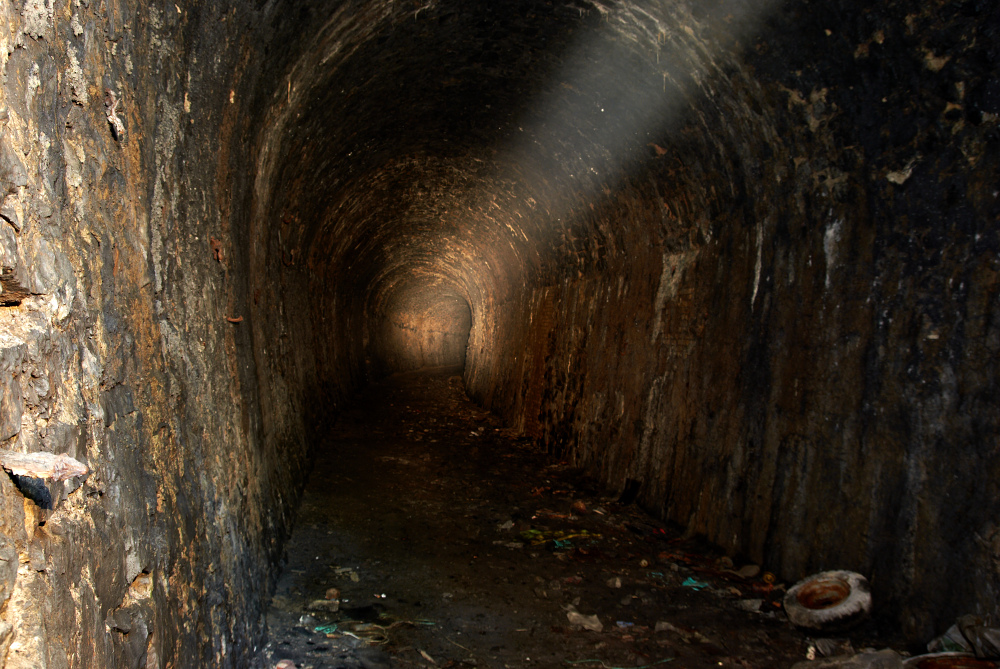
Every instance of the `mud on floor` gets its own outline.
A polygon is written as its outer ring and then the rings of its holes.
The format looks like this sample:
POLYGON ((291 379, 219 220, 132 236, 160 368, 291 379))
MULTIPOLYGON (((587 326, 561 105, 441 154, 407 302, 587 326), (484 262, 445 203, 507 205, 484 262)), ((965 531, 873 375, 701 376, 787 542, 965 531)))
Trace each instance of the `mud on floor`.
MULTIPOLYGON (((458 369, 436 369, 399 375, 369 389, 354 407, 344 412, 318 454, 286 552, 287 560, 267 617, 270 636, 264 659, 270 668, 284 658, 300 668, 467 667, 786 667, 805 659, 810 641, 789 625, 779 607, 783 589, 755 565, 736 564, 711 547, 683 537, 623 499, 607 499, 581 473, 515 436, 465 397, 458 369)), ((869 625, 854 634, 854 646, 880 645, 869 625)))

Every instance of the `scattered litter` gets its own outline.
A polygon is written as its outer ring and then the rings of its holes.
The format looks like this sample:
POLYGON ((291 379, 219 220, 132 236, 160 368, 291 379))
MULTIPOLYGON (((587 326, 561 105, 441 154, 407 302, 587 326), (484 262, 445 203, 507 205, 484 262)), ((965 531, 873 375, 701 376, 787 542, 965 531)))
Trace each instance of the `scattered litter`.
POLYGON ((512 542, 498 541, 494 541, 493 545, 505 547, 511 549, 520 549, 524 548, 525 543, 519 542, 512 542))
POLYGON ((572 546, 569 540, 576 539, 585 539, 591 542, 601 539, 601 535, 584 530, 574 531, 566 531, 562 530, 552 531, 544 531, 533 529, 529 529, 520 534, 521 538, 532 545, 540 545, 550 541, 556 542, 556 548, 568 548, 572 546))
POLYGON ((580 626, 590 631, 603 632, 603 625, 596 614, 588 616, 581 614, 575 610, 575 606, 567 606, 567 619, 571 624, 580 626))
POLYGON ((420 655, 426 660, 432 664, 436 665, 437 664, 433 658, 425 651, 421 649, 422 650, 419 650, 420 655))
MULTIPOLYGON (((389 632, 394 629, 405 626, 434 625, 433 621, 419 620, 414 621, 406 620, 397 620, 385 625, 358 620, 341 621, 336 624, 331 624, 315 627, 313 631, 323 634, 329 638, 348 637, 361 641, 370 645, 383 645, 389 642, 389 632)), ((383 614, 383 618, 391 618, 383 614)))
POLYGON ((972 653, 973 647, 963 635, 956 622, 947 631, 927 644, 927 649, 929 653, 955 652, 972 653))
MULTIPOLYGON (((306 529, 301 546, 288 552, 290 568, 272 603, 273 619, 288 629, 263 650, 270 669, 281 657, 292 658, 300 667, 328 665, 385 669, 409 661, 413 669, 511 667, 551 665, 571 669, 637 669, 703 665, 788 667, 804 658, 808 646, 817 663, 835 655, 854 654, 849 646, 837 653, 834 632, 801 632, 784 623, 780 606, 785 587, 766 581, 761 567, 739 558, 721 559, 724 551, 701 538, 682 535, 632 505, 625 507, 611 497, 598 498, 588 492, 596 483, 575 467, 562 463, 557 470, 544 467, 545 444, 527 439, 511 447, 514 453, 494 453, 509 436, 487 429, 489 445, 467 435, 461 420, 423 430, 397 400, 369 451, 333 459, 328 487, 338 497, 306 499, 299 527, 306 529), (327 522, 331 508, 354 525, 361 543, 327 522), (433 611, 439 627, 409 628, 403 619, 433 611), (313 627, 295 628, 296 618, 312 612, 313 627), (340 605, 335 613, 308 611, 317 599, 316 610, 340 605), (369 519, 377 515, 388 521, 375 528, 369 519), (411 558, 435 555, 435 565, 411 558), (426 444, 432 436, 440 436, 442 444, 426 444), (389 533, 403 527, 398 542, 389 533), (505 629, 512 642, 497 636, 505 629), (382 588, 394 594, 383 600, 382 588), (412 427, 410 437, 398 437, 412 427)), ((866 644, 878 636, 865 631, 866 644)))
POLYGON ((967 615, 959 618, 957 624, 962 634, 971 645, 977 658, 984 659, 1000 659, 1000 628, 985 625, 983 620, 973 615, 967 615))
POLYGON ((686 643, 711 643, 711 640, 696 630, 691 630, 683 629, 665 621, 655 623, 654 632, 662 632, 667 631, 675 633, 681 636, 686 643))
POLYGON ((569 514, 561 513, 546 509, 539 509, 531 518, 536 519, 540 517, 544 517, 556 519, 569 520, 573 517, 569 514))
POLYGON ((310 615, 306 614, 299 618, 299 624, 306 627, 314 627, 319 621, 314 617, 310 615))
POLYGON ((694 579, 693 577, 689 577, 680 584, 684 587, 688 587, 694 589, 695 591, 699 591, 711 587, 708 583, 694 579))
POLYGON ((282 659, 275 664, 275 669, 296 669, 296 665, 293 660, 286 659, 282 659))

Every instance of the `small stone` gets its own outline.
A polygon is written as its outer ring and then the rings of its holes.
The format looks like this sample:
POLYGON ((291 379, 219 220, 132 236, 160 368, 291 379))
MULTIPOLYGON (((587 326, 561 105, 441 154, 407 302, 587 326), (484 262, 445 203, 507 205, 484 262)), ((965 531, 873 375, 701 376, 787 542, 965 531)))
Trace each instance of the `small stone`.
POLYGON ((758 612, 763 604, 764 600, 759 598, 754 599, 744 599, 737 602, 737 607, 744 611, 753 612, 758 612))
POLYGON ((606 582, 609 587, 617 589, 622 587, 622 581, 620 577, 612 577, 606 582))
POLYGON ((758 565, 748 564, 740 568, 737 572, 740 576, 747 579, 756 577, 760 573, 761 569, 758 565))
POLYGON ((820 656, 825 657, 833 657, 847 655, 854 655, 855 652, 849 639, 818 639, 813 642, 813 645, 820 656))
POLYGON ((886 649, 881 651, 800 662, 793 665, 791 669, 902 669, 902 659, 900 655, 890 649, 886 649))
POLYGON ((325 595, 325 599, 330 600, 339 600, 341 594, 339 589, 334 587, 335 588, 330 588, 326 591, 325 595))
POLYGON ((311 601, 305 609, 312 611, 331 613, 339 610, 340 604, 339 599, 319 599, 311 601))

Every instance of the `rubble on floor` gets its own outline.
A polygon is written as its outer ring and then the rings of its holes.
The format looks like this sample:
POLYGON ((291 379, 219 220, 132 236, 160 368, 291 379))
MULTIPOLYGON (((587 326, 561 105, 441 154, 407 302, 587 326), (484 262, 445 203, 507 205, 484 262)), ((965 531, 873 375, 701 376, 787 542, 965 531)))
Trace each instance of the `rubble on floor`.
POLYGON ((761 566, 737 560, 658 521, 634 505, 606 495, 578 469, 552 459, 531 440, 522 439, 465 398, 457 369, 437 369, 394 376, 371 390, 340 418, 328 441, 320 445, 268 618, 270 642, 266 650, 266 667, 292 660, 299 669, 406 667, 650 667, 662 664, 685 668, 788 667, 813 655, 884 647, 869 621, 837 641, 814 640, 788 623, 781 607, 786 588, 761 566))

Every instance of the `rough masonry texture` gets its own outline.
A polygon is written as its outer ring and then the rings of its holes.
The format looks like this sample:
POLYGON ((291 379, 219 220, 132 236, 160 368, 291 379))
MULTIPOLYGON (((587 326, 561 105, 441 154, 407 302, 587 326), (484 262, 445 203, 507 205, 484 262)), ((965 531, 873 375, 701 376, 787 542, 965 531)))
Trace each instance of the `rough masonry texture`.
POLYGON ((1000 9, 994 0, 794 0, 767 2, 668 0, 404 0, 230 1, 16 0, 0 4, 0 449, 67 454, 91 470, 63 481, 0 475, 0 667, 254 667, 264 640, 262 616, 308 465, 312 433, 329 428, 338 408, 372 377, 416 366, 464 363, 467 389, 476 401, 651 510, 790 580, 825 568, 854 569, 871 578, 877 613, 919 644, 971 611, 1000 622, 1000 9))

